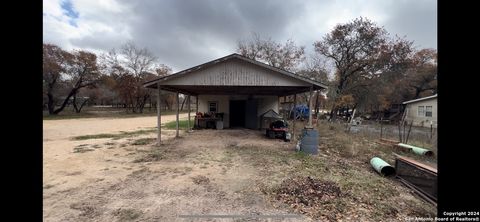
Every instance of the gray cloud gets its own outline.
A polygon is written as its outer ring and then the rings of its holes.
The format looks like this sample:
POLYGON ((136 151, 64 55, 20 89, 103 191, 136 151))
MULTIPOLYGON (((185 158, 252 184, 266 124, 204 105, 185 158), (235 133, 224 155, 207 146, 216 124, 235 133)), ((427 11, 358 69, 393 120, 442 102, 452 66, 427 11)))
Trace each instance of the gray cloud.
POLYGON ((408 2, 399 1, 389 18, 384 27, 392 34, 397 34, 400 36, 406 36, 407 39, 415 41, 415 45, 420 48, 437 48, 437 10, 435 1, 416 1, 414 5, 408 2))
POLYGON ((314 41, 318 40, 338 22, 346 22, 360 16, 367 17, 384 26, 391 34, 405 35, 419 46, 436 48, 436 1, 398 1, 388 2, 375 0, 361 3, 354 1, 313 1, 309 2, 269 0, 265 1, 247 0, 228 1, 208 0, 171 0, 157 1, 151 0, 137 1, 121 0, 117 2, 113 0, 104 2, 100 5, 94 0, 72 1, 72 6, 79 14, 76 27, 68 26, 68 18, 53 20, 48 11, 44 12, 44 40, 68 48, 81 48, 107 51, 130 40, 134 41, 138 46, 147 47, 158 57, 160 62, 172 67, 175 72, 235 52, 237 40, 251 37, 252 32, 283 42, 290 38, 299 44, 307 47, 307 53, 311 53, 313 49, 312 45, 314 41))

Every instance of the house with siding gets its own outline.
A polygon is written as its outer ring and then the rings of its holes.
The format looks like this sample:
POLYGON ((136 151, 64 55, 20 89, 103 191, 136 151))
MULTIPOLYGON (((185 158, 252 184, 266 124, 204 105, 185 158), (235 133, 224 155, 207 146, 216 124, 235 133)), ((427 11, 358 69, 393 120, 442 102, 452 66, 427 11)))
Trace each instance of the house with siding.
POLYGON ((437 94, 434 95, 417 99, 403 102, 406 106, 405 111, 405 119, 409 124, 412 120, 414 126, 432 127, 437 128, 438 123, 437 122, 438 111, 437 98, 437 94))

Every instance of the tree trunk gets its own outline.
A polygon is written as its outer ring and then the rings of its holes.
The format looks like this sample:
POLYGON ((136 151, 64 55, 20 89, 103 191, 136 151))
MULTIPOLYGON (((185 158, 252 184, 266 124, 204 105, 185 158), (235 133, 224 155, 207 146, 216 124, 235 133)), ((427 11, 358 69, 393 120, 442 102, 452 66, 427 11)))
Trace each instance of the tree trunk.
POLYGON ((86 100, 83 102, 82 103, 80 106, 78 113, 80 113, 82 109, 87 103, 89 100, 88 98, 87 100, 86 100))
POLYGON ((415 91, 415 95, 413 99, 415 99, 419 98, 421 92, 422 92, 420 88, 416 88, 415 91))
POLYGON ((74 111, 77 113, 79 113, 76 103, 76 94, 74 94, 73 97, 73 102, 72 100, 74 111))
POLYGON ((138 107, 139 111, 139 113, 143 113, 144 108, 146 104, 147 99, 148 101, 149 95, 144 95, 138 107))
POLYGON ((187 97, 185 96, 182 103, 181 108, 180 110, 183 111, 184 104, 186 100, 187 97))
POLYGON ((73 88, 75 89, 72 89, 66 98, 63 102, 61 106, 61 107, 54 111, 54 114, 56 114, 60 113, 64 109, 68 102, 71 97, 75 94, 76 94, 76 93, 78 89, 77 88, 73 88))
POLYGON ((331 111, 330 114, 330 120, 332 121, 336 119, 338 108, 335 106, 333 106, 331 111))
POLYGON ((48 110, 50 115, 54 115, 57 113, 54 113, 55 105, 53 96, 50 92, 48 93, 47 94, 48 100, 47 104, 48 110))
POLYGON ((89 99, 87 99, 81 103, 79 109, 76 103, 76 93, 73 97, 73 106, 76 113, 80 113, 85 104, 87 103, 89 99))

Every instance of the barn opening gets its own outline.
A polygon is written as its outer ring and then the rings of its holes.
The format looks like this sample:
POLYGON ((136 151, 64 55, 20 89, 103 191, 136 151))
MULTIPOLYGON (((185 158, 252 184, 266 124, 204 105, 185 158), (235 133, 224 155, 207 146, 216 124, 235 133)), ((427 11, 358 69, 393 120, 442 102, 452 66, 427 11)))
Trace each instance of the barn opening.
POLYGON ((245 127, 245 116, 246 104, 246 100, 230 100, 230 108, 229 106, 230 112, 230 127, 232 128, 245 127))

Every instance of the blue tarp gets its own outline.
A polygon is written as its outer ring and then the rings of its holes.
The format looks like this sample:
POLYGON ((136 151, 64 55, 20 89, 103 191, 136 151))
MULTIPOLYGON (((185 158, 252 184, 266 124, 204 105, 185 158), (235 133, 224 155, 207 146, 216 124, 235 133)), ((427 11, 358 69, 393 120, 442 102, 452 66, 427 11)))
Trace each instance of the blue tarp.
POLYGON ((294 106, 290 112, 290 119, 291 117, 292 119, 294 114, 297 119, 302 118, 308 118, 309 116, 309 111, 308 106, 304 105, 296 105, 295 108, 294 106))

